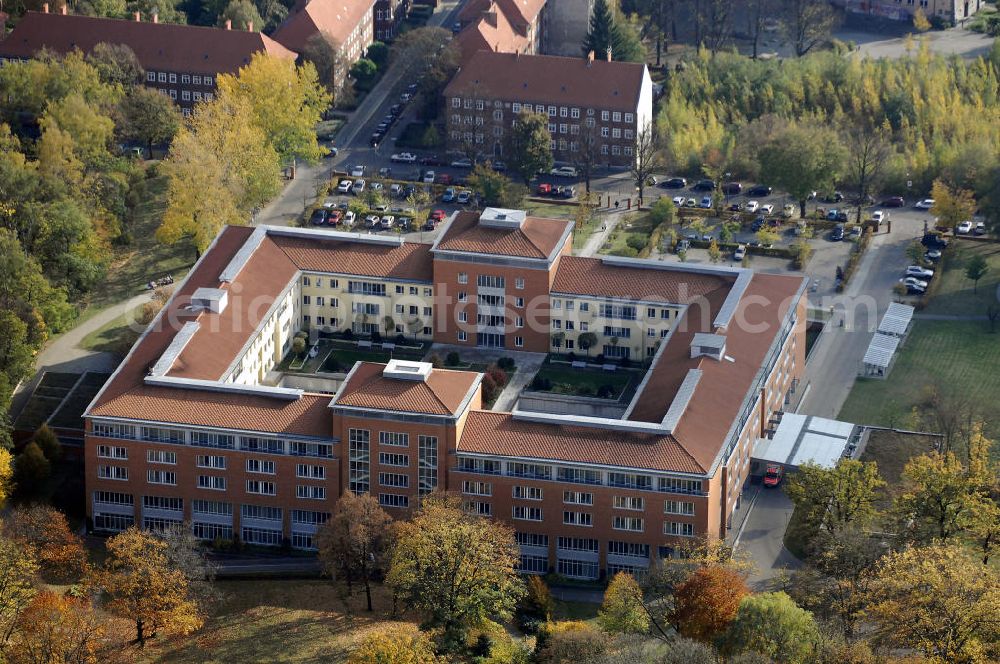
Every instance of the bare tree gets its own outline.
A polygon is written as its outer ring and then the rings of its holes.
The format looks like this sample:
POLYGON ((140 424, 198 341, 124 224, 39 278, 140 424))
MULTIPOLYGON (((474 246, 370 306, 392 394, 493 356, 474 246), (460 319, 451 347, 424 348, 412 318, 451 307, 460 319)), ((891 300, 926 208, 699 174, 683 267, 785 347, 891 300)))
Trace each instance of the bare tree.
POLYGON ((760 41, 768 16, 773 9, 773 0, 748 0, 748 7, 747 15, 748 25, 748 34, 752 43, 752 58, 757 59, 759 52, 759 47, 760 41))
POLYGON ((630 166, 630 171, 639 193, 639 203, 642 204, 644 193, 648 178, 658 169, 662 167, 662 156, 652 127, 648 125, 640 130, 636 138, 634 160, 630 166))
POLYGON ((861 224, 862 210, 868 198, 879 182, 886 162, 892 151, 887 129, 863 125, 848 131, 845 141, 848 153, 846 164, 847 174, 857 187, 858 195, 856 210, 856 223, 861 224))
POLYGON ((588 194, 591 190, 591 182, 600 160, 599 148, 597 138, 598 134, 595 124, 589 125, 585 122, 580 128, 580 133, 578 137, 578 150, 574 153, 572 162, 585 184, 585 190, 588 194))
POLYGON ((704 35, 706 47, 713 53, 723 49, 732 36, 732 11, 735 4, 732 0, 705 0, 701 4, 701 8, 704 14, 704 23, 707 27, 704 35))
POLYGON ((784 17, 784 29, 786 36, 792 44, 797 56, 802 56, 829 37, 832 30, 836 23, 836 16, 829 3, 819 0, 784 0, 783 13, 784 17))

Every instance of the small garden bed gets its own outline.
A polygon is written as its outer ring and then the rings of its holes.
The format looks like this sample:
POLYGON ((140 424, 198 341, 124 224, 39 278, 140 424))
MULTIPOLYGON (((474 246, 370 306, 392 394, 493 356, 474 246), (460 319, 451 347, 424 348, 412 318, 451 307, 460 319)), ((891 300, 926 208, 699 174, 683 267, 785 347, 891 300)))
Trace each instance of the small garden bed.
POLYGON ((569 364, 553 364, 547 362, 534 377, 530 385, 531 390, 556 394, 614 399, 621 399, 625 392, 636 376, 636 372, 619 368, 614 371, 599 369, 575 367, 569 364))
POLYGON ((390 341, 359 340, 371 345, 359 346, 359 341, 343 339, 323 341, 320 354, 329 349, 319 370, 321 372, 339 373, 349 371, 356 361, 386 363, 392 359, 419 361, 423 358, 427 345, 418 341, 407 340, 407 346, 390 341), (395 347, 385 348, 382 344, 387 344, 395 347))

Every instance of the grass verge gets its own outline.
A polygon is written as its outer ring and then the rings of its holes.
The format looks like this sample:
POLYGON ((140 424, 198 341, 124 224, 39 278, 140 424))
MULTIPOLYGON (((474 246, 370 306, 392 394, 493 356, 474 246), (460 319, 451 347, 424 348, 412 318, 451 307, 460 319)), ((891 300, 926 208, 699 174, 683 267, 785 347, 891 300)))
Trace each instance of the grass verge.
POLYGON ((939 280, 934 296, 923 313, 939 315, 974 316, 984 316, 989 305, 997 305, 997 290, 1000 285, 1000 244, 959 239, 954 241, 946 252, 935 279, 939 280), (989 269, 977 284, 966 277, 966 267, 971 259, 978 255, 985 259, 989 269))

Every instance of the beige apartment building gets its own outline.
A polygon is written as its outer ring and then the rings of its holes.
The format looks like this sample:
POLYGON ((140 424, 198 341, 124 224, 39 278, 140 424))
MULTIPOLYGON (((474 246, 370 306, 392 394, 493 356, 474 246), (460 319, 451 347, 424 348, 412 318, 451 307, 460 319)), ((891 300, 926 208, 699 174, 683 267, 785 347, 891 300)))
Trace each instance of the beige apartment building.
POLYGON ((959 24, 975 15, 985 4, 984 0, 832 0, 832 4, 849 12, 874 16, 894 20, 911 21, 917 9, 921 9, 928 18, 937 16, 954 24, 959 24))

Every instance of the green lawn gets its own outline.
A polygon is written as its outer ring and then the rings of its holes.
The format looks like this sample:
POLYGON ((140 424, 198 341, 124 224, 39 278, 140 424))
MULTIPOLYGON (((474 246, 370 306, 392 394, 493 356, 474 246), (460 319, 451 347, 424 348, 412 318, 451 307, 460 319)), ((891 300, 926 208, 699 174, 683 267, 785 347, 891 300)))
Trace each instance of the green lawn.
POLYGON ((615 255, 628 255, 635 256, 635 252, 627 245, 628 238, 632 235, 636 235, 648 240, 654 226, 648 214, 628 216, 617 225, 610 237, 601 249, 599 253, 615 255))
POLYGON ((572 368, 567 365, 559 365, 545 364, 536 375, 536 378, 547 379, 552 382, 551 393, 560 394, 596 396, 598 389, 603 385, 611 385, 617 398, 622 393, 636 375, 632 372, 620 370, 613 372, 592 369, 572 368))
POLYGON ((978 409, 980 417, 985 417, 992 436, 1000 432, 1000 423, 995 418, 1000 397, 1000 333, 989 334, 987 323, 978 321, 948 321, 916 320, 910 335, 900 350, 895 364, 886 380, 859 378, 839 415, 839 419, 864 424, 895 426, 907 424, 912 410, 919 407, 928 389, 936 386, 942 393, 967 395, 978 409))
POLYGON ((877 503, 880 509, 884 510, 890 507, 892 492, 898 485, 903 469, 909 459, 933 450, 935 445, 935 437, 898 433, 890 431, 872 431, 866 448, 859 460, 864 461, 876 461, 880 476, 887 482, 877 503))
POLYGON ((91 332, 84 337, 80 344, 81 348, 97 352, 111 352, 124 356, 142 333, 135 323, 141 311, 142 304, 119 317, 107 323, 97 330, 91 332))
POLYGON ((131 226, 132 243, 115 251, 106 281, 90 294, 85 311, 81 320, 89 314, 143 292, 148 282, 169 275, 179 280, 193 264, 195 256, 192 244, 183 241, 173 245, 164 245, 155 238, 155 232, 158 227, 166 205, 166 177, 157 176, 138 183, 136 216, 131 226))
POLYGON ((997 304, 997 289, 1000 284, 1000 244, 957 239, 946 251, 935 277, 934 296, 924 313, 946 315, 965 315, 984 316, 989 304, 997 304), (976 285, 966 277, 966 266, 970 258, 976 254, 984 256, 990 269, 976 285))

